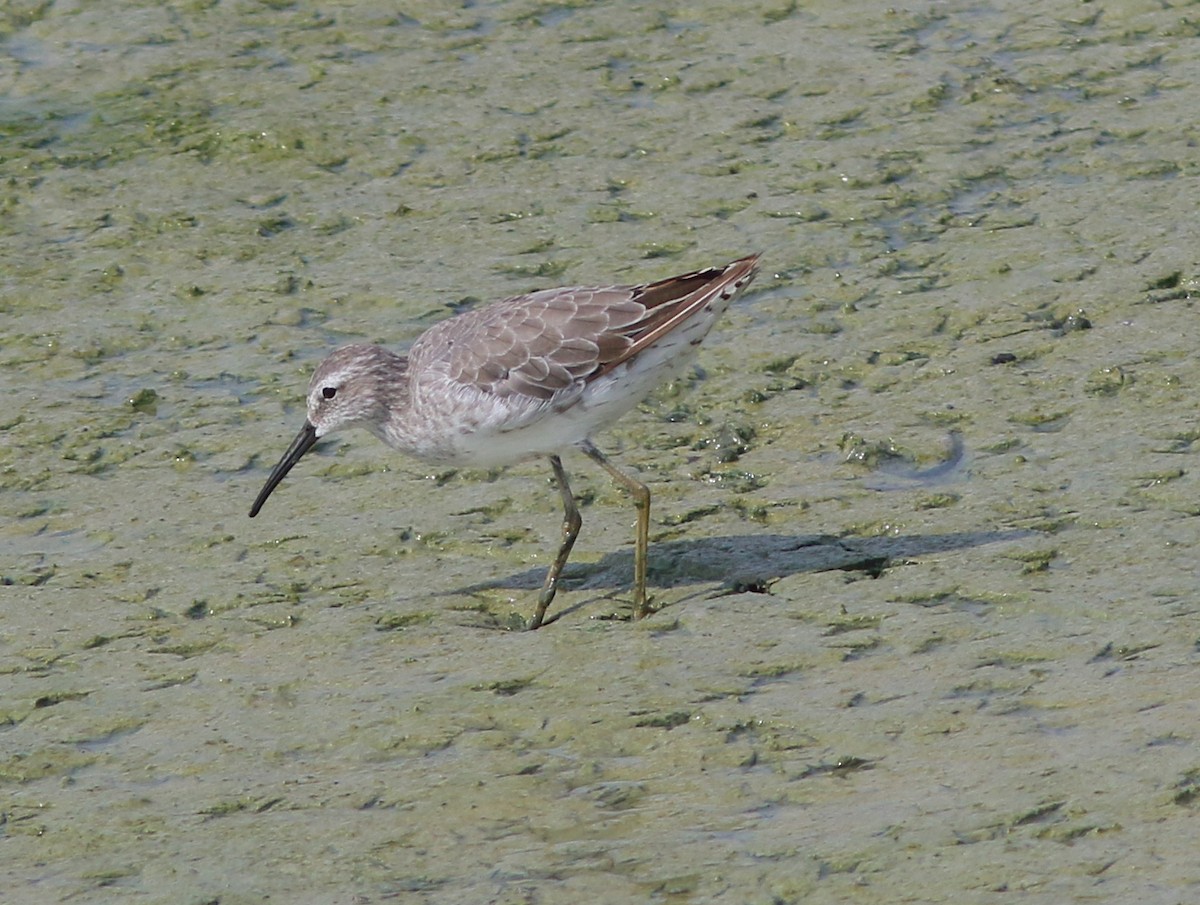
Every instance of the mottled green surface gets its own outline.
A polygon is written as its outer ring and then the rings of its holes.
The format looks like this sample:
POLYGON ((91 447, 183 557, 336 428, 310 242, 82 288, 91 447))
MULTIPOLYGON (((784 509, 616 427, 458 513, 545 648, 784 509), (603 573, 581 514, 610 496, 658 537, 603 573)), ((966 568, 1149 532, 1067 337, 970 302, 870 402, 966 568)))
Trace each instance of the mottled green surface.
POLYGON ((1159 3, 732 4, 141 2, 15 2, 0 7, 0 787, 0 896, 5 902, 822 903, 1190 902, 1199 896, 1200 733, 1197 449, 1198 63, 1196 6, 1159 3), (599 618, 628 613, 632 508, 582 456, 569 458, 586 523, 551 625, 534 634, 500 630, 527 614, 559 532, 558 500, 542 463, 485 475, 427 469, 354 434, 298 466, 252 523, 247 507, 300 422, 302 392, 314 362, 346 337, 402 345, 457 304, 549 285, 653 278, 763 250, 766 271, 707 342, 700 365, 600 441, 655 491, 650 584, 662 612, 637 625, 599 618))

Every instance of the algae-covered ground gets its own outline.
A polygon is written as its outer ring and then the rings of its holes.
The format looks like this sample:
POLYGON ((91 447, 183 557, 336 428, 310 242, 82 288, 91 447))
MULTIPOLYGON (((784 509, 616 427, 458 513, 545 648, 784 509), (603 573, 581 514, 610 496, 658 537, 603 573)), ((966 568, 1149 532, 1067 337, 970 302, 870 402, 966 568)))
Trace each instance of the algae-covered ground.
POLYGON ((1200 896, 1200 774, 1197 356, 1200 22, 1194 5, 1165 3, 684 3, 65 2, 16 0, 0 9, 0 892, 3 902, 824 903, 1190 902, 1200 896), (633 507, 584 456, 567 455, 585 526, 548 626, 519 633, 560 534, 561 509, 544 461, 487 473, 422 466, 357 433, 327 442, 295 469, 253 522, 248 506, 301 422, 307 375, 328 350, 353 338, 404 348, 422 329, 466 305, 538 287, 651 280, 761 250, 764 272, 708 339, 696 365, 597 442, 653 489, 650 619, 628 622, 633 507))

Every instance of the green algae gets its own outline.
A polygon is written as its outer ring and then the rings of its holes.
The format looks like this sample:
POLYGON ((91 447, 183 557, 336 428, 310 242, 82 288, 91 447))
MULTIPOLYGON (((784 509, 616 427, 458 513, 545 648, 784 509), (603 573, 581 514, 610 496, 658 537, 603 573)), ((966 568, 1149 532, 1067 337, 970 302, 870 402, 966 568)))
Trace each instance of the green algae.
POLYGON ((347 895, 455 902, 532 895, 551 901, 716 901, 955 900, 967 890, 1008 889, 1057 901, 1095 892, 1134 899, 1148 876, 1179 889, 1196 883, 1184 820, 1194 808, 1185 676, 1192 663, 1189 387, 1195 386, 1193 226, 1181 186, 1196 171, 1184 47, 1197 26, 1172 8, 885 10, 854 6, 659 9, 508 3, 441 9, 196 3, 88 8, 25 2, 0 18, 19 65, 0 116, 3 363, 11 381, 0 449, 3 643, 10 864, 4 887, 18 902, 36 871, 42 892, 239 902, 347 895), (765 273, 705 343, 700 366, 603 440, 654 492, 651 592, 665 610, 636 626, 594 618, 622 611, 631 572, 629 508, 603 477, 576 466, 586 524, 552 624, 531 638, 519 629, 556 543, 562 515, 540 464, 489 474, 432 472, 356 437, 294 480, 278 506, 249 523, 246 505, 302 417, 304 385, 323 349, 353 338, 402 345, 462 299, 499 297, 550 283, 646 280, 762 248, 765 273), (949 429, 964 433, 965 464, 936 488, 893 479, 887 467, 941 462, 949 429))

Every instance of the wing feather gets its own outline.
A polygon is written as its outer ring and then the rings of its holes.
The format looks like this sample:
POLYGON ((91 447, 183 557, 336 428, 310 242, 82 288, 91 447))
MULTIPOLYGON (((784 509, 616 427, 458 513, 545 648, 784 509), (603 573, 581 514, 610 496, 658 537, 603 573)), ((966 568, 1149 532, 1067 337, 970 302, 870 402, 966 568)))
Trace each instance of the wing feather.
POLYGON ((721 268, 711 268, 639 286, 549 289, 510 298, 438 323, 421 336, 410 351, 411 373, 419 374, 428 369, 450 380, 498 396, 518 395, 561 403, 571 394, 581 392, 587 382, 608 372, 652 344, 707 305, 725 305, 755 274, 758 255, 751 256, 721 268))

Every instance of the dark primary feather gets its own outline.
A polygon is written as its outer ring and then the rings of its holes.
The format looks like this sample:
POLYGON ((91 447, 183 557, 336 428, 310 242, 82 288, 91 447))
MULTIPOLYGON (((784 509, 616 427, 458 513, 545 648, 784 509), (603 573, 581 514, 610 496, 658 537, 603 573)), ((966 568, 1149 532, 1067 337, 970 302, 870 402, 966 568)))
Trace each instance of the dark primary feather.
POLYGON ((410 352, 414 372, 432 366, 453 380, 502 396, 517 394, 546 400, 577 382, 603 374, 649 345, 694 311, 694 306, 724 284, 745 280, 753 272, 756 256, 722 268, 711 268, 645 285, 545 290, 510 298, 437 324, 418 340, 410 352), (441 362, 427 361, 433 348, 442 348, 441 362))

